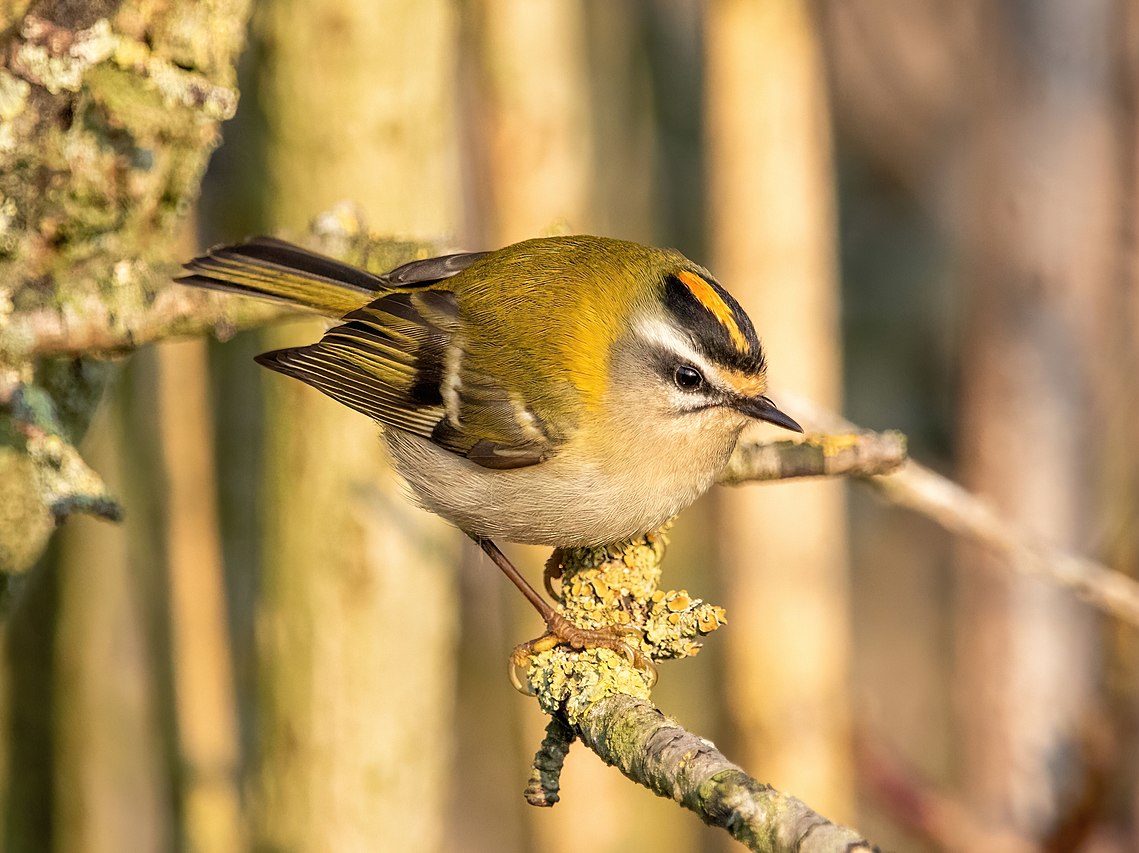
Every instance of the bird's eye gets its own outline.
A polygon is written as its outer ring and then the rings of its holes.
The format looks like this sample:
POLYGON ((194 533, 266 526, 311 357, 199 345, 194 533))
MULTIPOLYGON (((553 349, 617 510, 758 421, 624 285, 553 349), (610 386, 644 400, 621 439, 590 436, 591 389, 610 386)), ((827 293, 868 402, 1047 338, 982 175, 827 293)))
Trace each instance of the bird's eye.
POLYGON ((685 391, 694 391, 699 389, 704 383, 704 378, 700 371, 689 365, 680 365, 675 369, 674 376, 674 383, 681 389, 685 391))

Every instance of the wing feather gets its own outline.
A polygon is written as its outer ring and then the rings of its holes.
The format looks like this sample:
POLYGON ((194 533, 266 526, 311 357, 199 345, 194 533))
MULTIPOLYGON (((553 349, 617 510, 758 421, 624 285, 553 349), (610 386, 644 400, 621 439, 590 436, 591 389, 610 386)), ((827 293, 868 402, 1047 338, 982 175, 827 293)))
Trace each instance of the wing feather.
POLYGON ((491 253, 483 250, 482 252, 458 253, 409 262, 388 272, 384 277, 389 286, 401 288, 412 288, 426 286, 450 278, 491 253))
MULTIPOLYGON (((464 357, 462 328, 457 297, 452 291, 424 286, 396 290, 348 313, 315 344, 266 353, 257 360, 271 369, 304 381, 336 400, 388 426, 419 435, 486 468, 505 470, 537 464, 550 456, 558 441, 524 400, 493 375, 472 368, 464 357)), ((417 271, 424 276, 439 274, 438 266, 426 266, 417 271)))
POLYGON ((413 292, 392 292, 344 316, 346 322, 329 330, 318 343, 267 353, 257 359, 266 367, 302 380, 342 403, 385 424, 428 437, 445 413, 438 388, 439 366, 456 328, 437 325, 427 318, 445 316, 442 304, 455 301, 454 294, 447 291, 413 292))

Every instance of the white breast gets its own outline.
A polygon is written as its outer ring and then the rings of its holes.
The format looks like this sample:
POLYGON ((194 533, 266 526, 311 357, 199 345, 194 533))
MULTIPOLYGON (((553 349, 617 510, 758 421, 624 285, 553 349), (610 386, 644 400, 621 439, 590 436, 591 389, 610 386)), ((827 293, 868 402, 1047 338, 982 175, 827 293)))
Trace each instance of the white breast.
POLYGON ((395 465, 423 506, 471 534, 515 542, 561 546, 599 545, 619 541, 656 528, 685 508, 709 487, 731 451, 735 438, 710 440, 704 431, 665 447, 642 436, 611 453, 599 453, 597 449, 565 445, 550 459, 534 466, 509 470, 485 469, 422 438, 399 430, 385 429, 385 437, 395 465))

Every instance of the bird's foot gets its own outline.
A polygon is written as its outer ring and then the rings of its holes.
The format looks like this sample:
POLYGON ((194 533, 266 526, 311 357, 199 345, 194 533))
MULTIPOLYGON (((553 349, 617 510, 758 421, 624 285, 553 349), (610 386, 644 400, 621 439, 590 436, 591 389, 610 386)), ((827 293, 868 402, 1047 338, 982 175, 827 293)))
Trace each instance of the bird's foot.
POLYGON ((654 664, 627 640, 641 633, 638 629, 626 626, 610 625, 594 629, 580 628, 561 614, 554 612, 547 619, 547 632, 540 637, 515 647, 511 655, 511 679, 516 688, 524 692, 530 692, 525 685, 525 678, 519 678, 519 674, 528 671, 530 659, 535 655, 562 645, 578 651, 597 647, 609 649, 624 657, 633 666, 643 673, 650 688, 657 681, 657 672, 654 664))

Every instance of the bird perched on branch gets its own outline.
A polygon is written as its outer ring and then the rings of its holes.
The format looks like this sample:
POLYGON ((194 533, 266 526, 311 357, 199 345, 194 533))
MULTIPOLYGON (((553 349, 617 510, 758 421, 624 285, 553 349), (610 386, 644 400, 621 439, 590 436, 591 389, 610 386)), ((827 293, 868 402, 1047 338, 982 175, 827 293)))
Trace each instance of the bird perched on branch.
POLYGON ((532 588, 494 544, 495 539, 566 547, 606 544, 646 533, 667 521, 708 489, 727 461, 744 426, 754 418, 801 432, 801 428, 766 396, 766 364, 760 342, 746 313, 709 273, 677 252, 592 235, 533 239, 491 252, 462 253, 416 261, 377 275, 276 239, 262 238, 217 249, 188 263, 182 283, 283 301, 340 320, 317 343, 269 352, 256 359, 266 367, 302 381, 380 423, 394 464, 423 506, 447 519, 473 538, 529 599, 547 623, 548 634, 535 643, 625 649, 623 629, 584 631, 566 620, 532 588))

